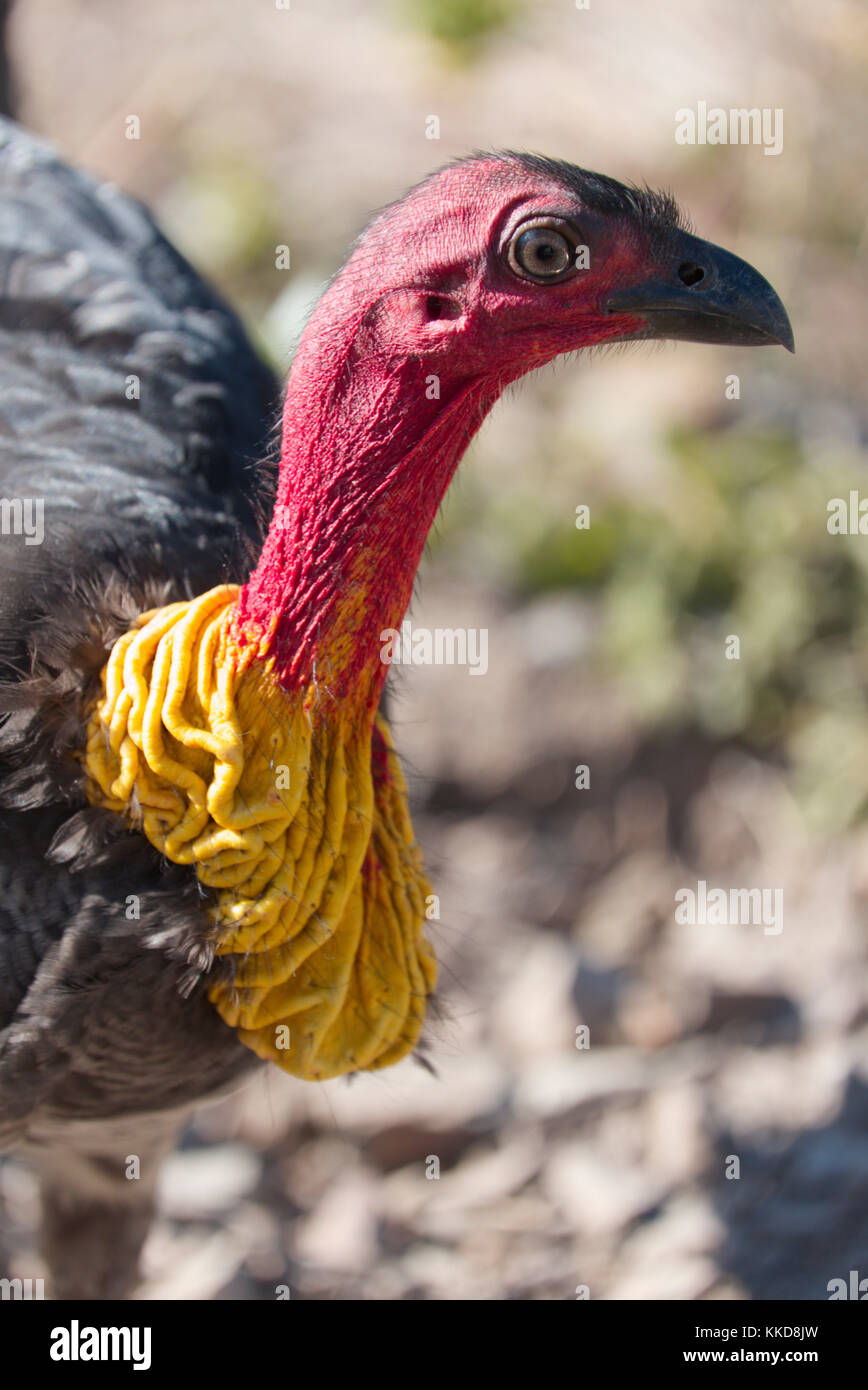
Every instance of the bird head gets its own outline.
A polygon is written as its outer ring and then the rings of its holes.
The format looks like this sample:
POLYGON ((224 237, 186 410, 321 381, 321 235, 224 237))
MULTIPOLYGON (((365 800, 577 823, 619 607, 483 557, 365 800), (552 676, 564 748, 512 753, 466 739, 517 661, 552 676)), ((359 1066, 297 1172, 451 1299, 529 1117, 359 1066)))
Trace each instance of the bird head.
POLYGON ((300 344, 287 385, 280 482, 273 522, 256 572, 242 593, 240 632, 268 652, 287 684, 309 679, 315 655, 342 691, 364 689, 372 707, 384 674, 376 659, 380 630, 395 627, 406 609, 424 542, 439 504, 468 442, 506 384, 566 352, 629 340, 662 338, 737 345, 793 344, 792 331, 781 301, 764 278, 740 258, 689 233, 673 198, 542 157, 507 153, 463 159, 438 171, 374 218, 314 311, 300 344))
POLYGON ((509 154, 465 159, 440 170, 375 219, 361 239, 327 300, 330 314, 338 303, 358 320, 359 340, 369 354, 424 359, 454 385, 472 378, 511 380, 567 351, 632 339, 675 339, 737 345, 794 345, 785 308, 768 282, 744 260, 689 233, 674 198, 542 157, 509 154))

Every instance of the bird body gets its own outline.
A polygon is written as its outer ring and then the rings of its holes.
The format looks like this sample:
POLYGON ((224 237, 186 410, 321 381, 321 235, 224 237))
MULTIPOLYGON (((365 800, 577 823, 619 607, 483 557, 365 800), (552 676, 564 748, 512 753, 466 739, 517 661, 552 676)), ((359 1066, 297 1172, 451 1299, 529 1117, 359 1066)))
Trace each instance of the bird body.
POLYGON ((0 465, 5 496, 45 498, 45 545, 0 545, 0 654, 8 674, 0 689, 0 810, 4 838, 0 906, 0 1143, 32 1150, 42 1167, 46 1238, 57 1290, 106 1295, 129 1289, 147 1223, 157 1160, 192 1102, 235 1082, 260 1057, 309 1080, 388 1065, 416 1047, 437 972, 425 931, 428 886, 410 822, 404 780, 379 703, 387 673, 380 634, 400 628, 429 528, 467 444, 506 385, 567 350, 647 336, 792 345, 788 319, 770 286, 745 263, 685 232, 672 199, 534 155, 481 155, 440 170, 375 219, 311 316, 286 385, 278 481, 264 539, 246 465, 266 455, 273 386, 234 319, 128 198, 73 171, 9 121, 0 125, 0 374, 0 465), (149 1182, 123 1183, 122 1155, 147 1149, 149 1182), (81 1240, 92 1256, 82 1277, 81 1240))

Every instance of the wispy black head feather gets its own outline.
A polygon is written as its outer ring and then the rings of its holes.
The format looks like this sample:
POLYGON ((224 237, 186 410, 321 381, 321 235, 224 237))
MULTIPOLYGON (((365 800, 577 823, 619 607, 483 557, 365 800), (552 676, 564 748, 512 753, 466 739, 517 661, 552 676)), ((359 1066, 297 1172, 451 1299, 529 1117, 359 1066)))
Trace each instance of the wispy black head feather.
MULTIPOLYGON (((622 214, 631 218, 646 230, 691 230, 689 222, 671 192, 655 190, 645 185, 625 184, 615 179, 564 161, 533 153, 509 150, 479 151, 453 159, 441 168, 448 169, 479 161, 501 160, 506 165, 517 165, 537 176, 557 182, 570 194, 592 210, 608 214, 622 214)), ((435 172, 410 190, 410 195, 437 177, 435 172)))
POLYGON ((621 214, 631 217, 643 227, 689 230, 686 219, 673 195, 668 191, 657 191, 648 187, 622 183, 615 179, 562 161, 531 153, 504 151, 502 157, 514 161, 529 171, 557 181, 591 210, 609 214, 621 214))

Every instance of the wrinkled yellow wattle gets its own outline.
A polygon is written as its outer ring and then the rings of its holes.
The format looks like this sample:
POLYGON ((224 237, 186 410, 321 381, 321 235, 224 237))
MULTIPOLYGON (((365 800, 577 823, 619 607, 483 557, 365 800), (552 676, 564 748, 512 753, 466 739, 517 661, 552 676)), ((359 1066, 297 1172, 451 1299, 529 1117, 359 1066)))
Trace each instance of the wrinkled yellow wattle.
POLYGON ((337 710, 311 686, 294 697, 276 683, 268 665, 232 642, 229 623, 238 588, 226 584, 196 599, 146 613, 114 646, 102 676, 103 688, 88 725, 86 755, 91 800, 125 815, 173 862, 193 865, 202 883, 215 890, 216 954, 234 957, 234 981, 215 980, 208 993, 221 1015, 257 1055, 304 1079, 324 1079, 354 1070, 385 1067, 413 1050, 437 973, 433 952, 422 934, 428 887, 409 819, 403 778, 385 722, 377 716, 375 726, 352 710, 337 710), (376 778, 371 769, 371 739, 380 743, 376 778))

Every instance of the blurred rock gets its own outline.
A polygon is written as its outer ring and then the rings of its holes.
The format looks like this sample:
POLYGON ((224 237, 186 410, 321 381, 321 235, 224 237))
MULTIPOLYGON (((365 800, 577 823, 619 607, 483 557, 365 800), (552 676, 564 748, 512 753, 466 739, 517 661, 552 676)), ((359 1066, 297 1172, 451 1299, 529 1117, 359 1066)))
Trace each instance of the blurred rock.
POLYGON ((543 1179, 544 1189, 556 1203, 571 1227, 581 1235, 614 1234, 643 1214, 653 1210, 665 1192, 665 1184, 645 1167, 614 1163, 608 1154, 605 1159, 590 1150, 588 1145, 579 1141, 559 1146, 547 1162, 543 1179))
POLYGON ((293 1243, 296 1258, 331 1270, 363 1270, 375 1257, 377 1246, 376 1236, 377 1212, 376 1186, 371 1175, 355 1167, 345 1170, 325 1193, 313 1213, 298 1224, 293 1243))
POLYGON ((524 965, 517 970, 492 1004, 491 1025, 493 1038, 513 1061, 522 1063, 541 1054, 558 1054, 573 1046, 577 1019, 570 995, 570 985, 575 966, 575 949, 570 942, 551 934, 528 933, 524 943, 524 965))
POLYGON ((515 1112, 525 1120, 563 1115, 600 1101, 641 1094, 648 1083, 648 1070, 640 1057, 631 1048, 595 1050, 574 1050, 572 1054, 529 1062, 523 1069, 515 1089, 515 1112))
POLYGON ((185 1149, 171 1154, 161 1168, 157 1196, 159 1209, 163 1215, 174 1219, 189 1220, 204 1219, 231 1210, 243 1197, 254 1189, 262 1169, 261 1159, 250 1148, 239 1145, 216 1145, 208 1148, 185 1149))

